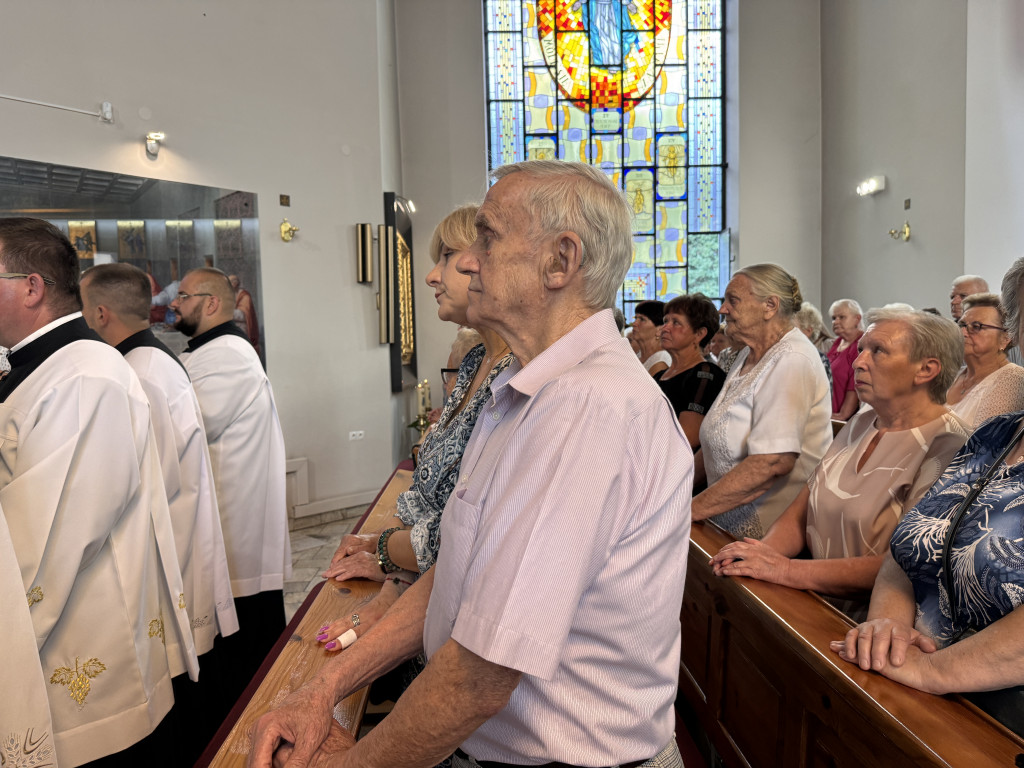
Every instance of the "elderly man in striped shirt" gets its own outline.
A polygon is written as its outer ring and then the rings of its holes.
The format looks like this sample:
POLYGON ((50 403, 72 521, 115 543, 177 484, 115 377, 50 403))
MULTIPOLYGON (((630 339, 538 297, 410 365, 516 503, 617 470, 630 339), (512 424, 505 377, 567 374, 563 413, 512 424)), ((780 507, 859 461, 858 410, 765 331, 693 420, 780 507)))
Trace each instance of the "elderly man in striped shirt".
POLYGON ((381 619, 310 683, 259 722, 250 765, 269 766, 276 746, 287 765, 432 766, 453 752, 456 768, 516 766, 682 766, 672 733, 680 644, 679 614, 685 573, 693 466, 691 452, 667 401, 616 330, 610 305, 631 261, 630 215, 620 191, 599 170, 580 164, 534 161, 500 168, 477 216, 478 241, 460 257, 459 270, 470 276, 469 319, 500 332, 518 359, 492 383, 493 399, 484 407, 463 458, 461 476, 444 512, 439 560, 381 619), (422 649, 430 662, 385 720, 357 745, 330 718, 336 701, 422 649))

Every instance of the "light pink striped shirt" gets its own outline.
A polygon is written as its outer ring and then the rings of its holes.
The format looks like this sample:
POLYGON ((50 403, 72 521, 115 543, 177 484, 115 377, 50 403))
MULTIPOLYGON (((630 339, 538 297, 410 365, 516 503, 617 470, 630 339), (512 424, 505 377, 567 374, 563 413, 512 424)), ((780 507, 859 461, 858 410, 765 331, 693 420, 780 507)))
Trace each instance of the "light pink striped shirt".
POLYGON ((583 322, 520 370, 518 362, 497 377, 463 456, 462 474, 443 514, 441 544, 424 632, 426 654, 432 655, 450 638, 483 658, 525 673, 506 707, 464 742, 463 749, 477 759, 528 765, 557 760, 579 766, 605 766, 654 756, 672 737, 680 648, 680 612, 688 545, 693 456, 667 399, 615 329, 611 311, 602 311, 583 322))

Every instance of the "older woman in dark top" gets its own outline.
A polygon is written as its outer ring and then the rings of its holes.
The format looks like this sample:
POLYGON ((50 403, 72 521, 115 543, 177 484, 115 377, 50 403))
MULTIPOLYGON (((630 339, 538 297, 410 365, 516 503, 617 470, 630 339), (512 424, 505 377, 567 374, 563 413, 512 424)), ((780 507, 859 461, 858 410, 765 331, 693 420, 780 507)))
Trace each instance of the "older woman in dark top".
POLYGON ((670 401, 692 449, 696 451, 700 443, 699 432, 704 416, 721 390, 726 375, 718 366, 705 360, 704 350, 719 328, 718 311, 714 304, 701 293, 673 298, 666 306, 660 334, 662 348, 669 353, 672 362, 667 369, 654 374, 655 379, 670 401))

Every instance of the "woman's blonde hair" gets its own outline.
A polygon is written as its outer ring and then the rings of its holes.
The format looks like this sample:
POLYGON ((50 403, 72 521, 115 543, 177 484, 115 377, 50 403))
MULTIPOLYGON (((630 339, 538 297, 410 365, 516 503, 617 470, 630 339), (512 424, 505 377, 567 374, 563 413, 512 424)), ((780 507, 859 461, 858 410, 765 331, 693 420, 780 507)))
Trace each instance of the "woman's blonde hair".
POLYGON ((476 240, 475 220, 479 205, 473 204, 466 204, 455 209, 438 224, 433 233, 429 248, 430 257, 435 264, 439 261, 444 245, 456 251, 465 250, 476 240))

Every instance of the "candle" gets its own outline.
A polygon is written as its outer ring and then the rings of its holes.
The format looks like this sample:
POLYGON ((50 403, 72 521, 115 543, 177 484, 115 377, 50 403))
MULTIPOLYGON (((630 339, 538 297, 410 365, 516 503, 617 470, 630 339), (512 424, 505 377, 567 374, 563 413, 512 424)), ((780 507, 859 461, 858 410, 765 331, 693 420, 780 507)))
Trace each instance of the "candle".
POLYGON ((417 384, 418 396, 418 416, 425 417, 430 412, 430 396, 429 381, 425 379, 417 384))

